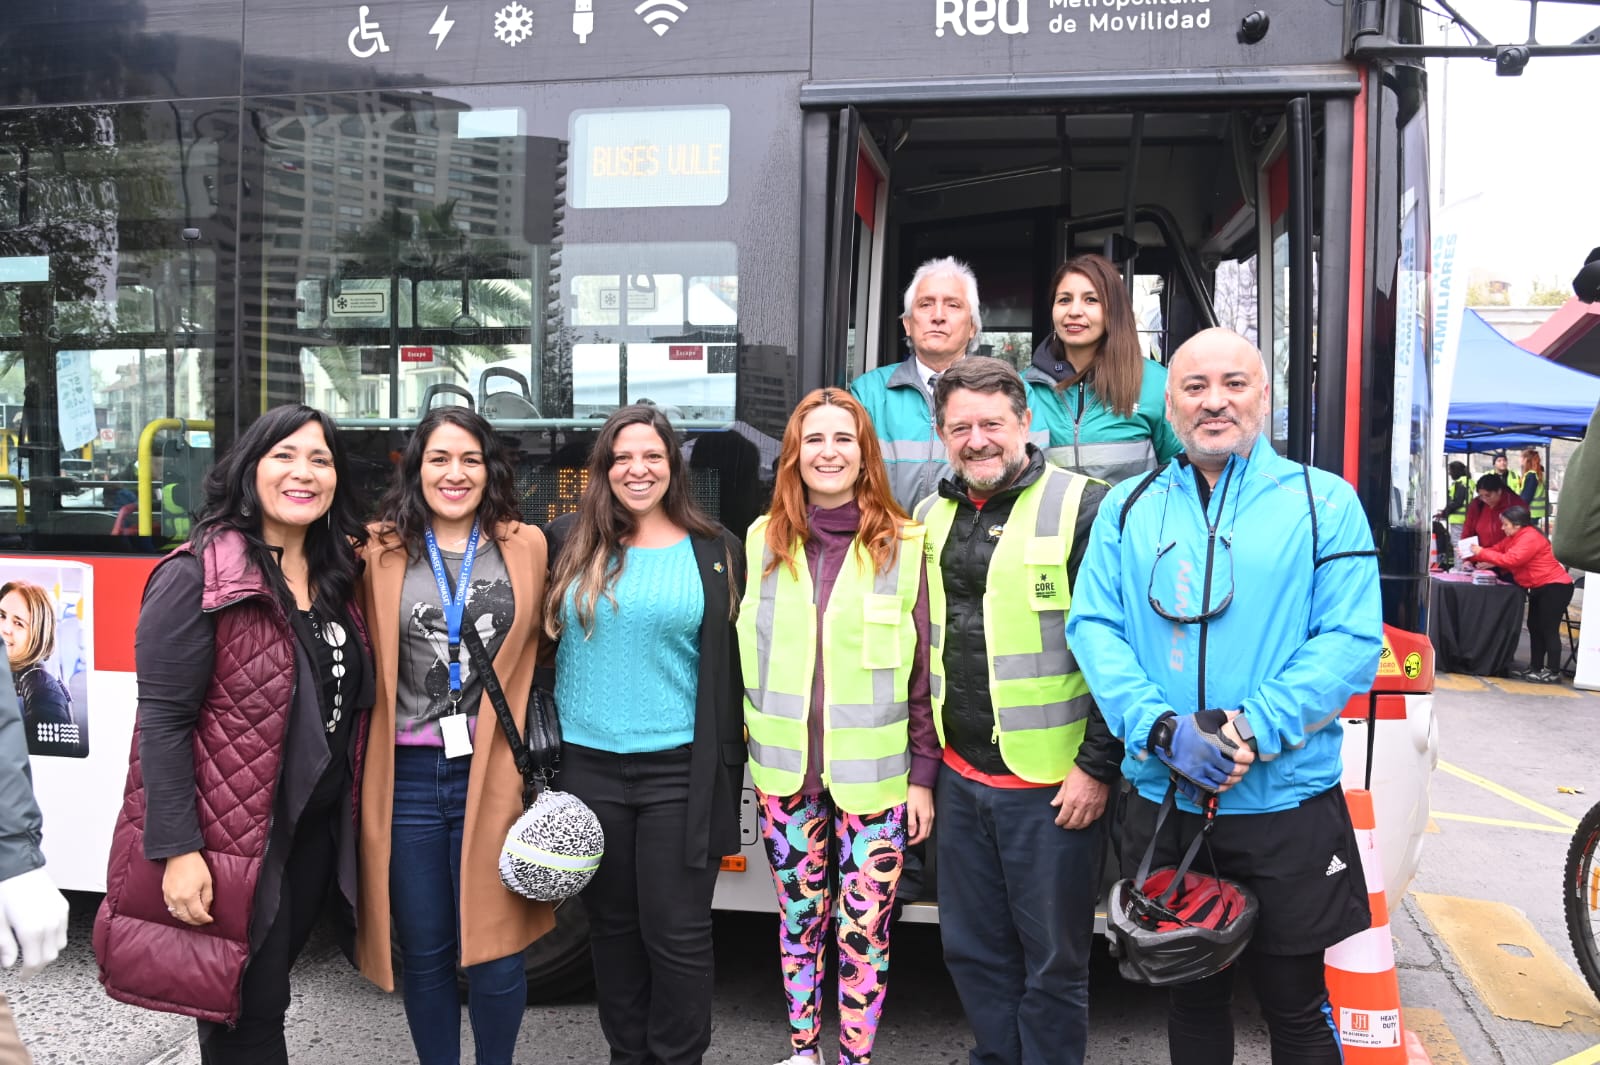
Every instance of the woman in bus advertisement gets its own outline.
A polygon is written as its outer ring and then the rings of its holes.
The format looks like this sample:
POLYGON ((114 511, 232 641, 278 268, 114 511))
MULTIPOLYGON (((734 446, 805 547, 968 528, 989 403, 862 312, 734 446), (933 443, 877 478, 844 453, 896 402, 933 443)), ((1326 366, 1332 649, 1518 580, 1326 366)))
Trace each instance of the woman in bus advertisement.
MULTIPOLYGON (((83 626, 75 607, 66 610, 45 586, 28 580, 13 579, 0 586, 0 641, 4 641, 17 697, 22 707, 29 754, 82 758, 88 756, 88 738, 81 697, 75 709, 72 692, 61 676, 63 666, 82 689, 88 673, 83 647, 83 626)), ((58 588, 61 577, 82 579, 84 567, 80 566, 58 576, 58 588)), ((75 590, 78 603, 85 601, 81 589, 75 590)))
POLYGON ((207 1064, 286 1063, 284 1016, 290 1001, 290 970, 331 898, 355 902, 354 783, 359 780, 374 681, 362 616, 356 606, 357 560, 352 546, 362 534, 347 463, 333 420, 311 407, 292 405, 271 409, 252 424, 206 477, 204 504, 187 542, 158 563, 146 586, 134 642, 139 704, 127 794, 114 831, 105 895, 93 931, 101 981, 113 999, 198 1018, 201 1060, 207 1064))
POLYGON ((805 396, 789 420, 782 441, 771 511, 750 528, 745 549, 749 580, 738 623, 751 757, 761 833, 778 894, 780 959, 793 1054, 781 1065, 815 1065, 819 1058, 821 994, 831 933, 838 957, 839 1062, 854 1065, 870 1061, 886 992, 892 912, 907 847, 928 838, 941 751, 930 705, 929 612, 922 526, 911 522, 893 499, 875 431, 865 409, 846 391, 824 387, 805 396))
POLYGON ((366 544, 362 599, 373 625, 378 697, 362 789, 360 901, 357 924, 357 961, 364 975, 385 990, 394 991, 391 927, 397 935, 404 1009, 418 1060, 424 1065, 460 1062, 461 1036, 457 959, 466 970, 468 1012, 478 1063, 510 1065, 527 1000, 523 950, 555 923, 551 906, 516 895, 502 884, 497 865, 506 833, 522 812, 523 781, 476 661, 487 659, 514 715, 528 704, 539 649, 546 564, 545 539, 538 529, 520 522, 511 454, 486 419, 467 408, 444 406, 425 413, 403 452, 366 544))
POLYGON ((1144 353, 1127 288, 1115 266, 1101 255, 1087 254, 1071 257, 1058 267, 1050 283, 1052 331, 1035 349, 1031 365, 1025 372, 1034 432, 1048 432, 1047 460, 1113 483, 1147 472, 1173 459, 1183 448, 1165 417, 1166 369, 1144 353))
POLYGON ((600 1025, 616 1062, 698 1065, 710 1043, 713 982, 712 897, 722 857, 740 850, 739 813, 745 757, 740 670, 734 620, 743 585, 743 552, 736 539, 697 508, 678 440, 665 414, 651 405, 622 406, 601 427, 588 461, 588 482, 575 513, 559 517, 547 528, 553 562, 545 625, 556 639, 554 688, 564 736, 561 784, 595 811, 605 836, 604 858, 582 898, 589 917, 600 1025))

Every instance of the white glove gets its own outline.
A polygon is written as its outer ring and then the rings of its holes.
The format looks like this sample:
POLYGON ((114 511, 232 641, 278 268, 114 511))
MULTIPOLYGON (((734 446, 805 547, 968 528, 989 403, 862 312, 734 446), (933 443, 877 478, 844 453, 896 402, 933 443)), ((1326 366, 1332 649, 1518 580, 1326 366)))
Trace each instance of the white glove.
POLYGON ((17 961, 19 947, 25 975, 37 972, 55 959, 66 945, 69 913, 69 904, 55 886, 44 866, 0 882, 0 966, 9 967, 17 961))

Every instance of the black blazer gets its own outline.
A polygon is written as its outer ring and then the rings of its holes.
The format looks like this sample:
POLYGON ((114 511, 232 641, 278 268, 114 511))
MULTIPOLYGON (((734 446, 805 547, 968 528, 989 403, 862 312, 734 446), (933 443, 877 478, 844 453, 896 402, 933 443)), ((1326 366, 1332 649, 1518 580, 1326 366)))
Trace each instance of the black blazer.
MULTIPOLYGON (((684 848, 684 863, 695 868, 705 868, 740 850, 739 814, 747 747, 744 734, 743 685, 737 637, 730 615, 729 568, 734 576, 734 597, 742 597, 745 575, 743 544, 729 532, 721 529, 719 537, 692 537, 692 546, 702 580, 705 606, 700 631, 700 655, 694 738, 691 747, 690 779, 684 848)), ((544 528, 549 551, 549 564, 553 572, 577 519, 575 513, 559 517, 544 528)), ((553 687, 553 671, 541 679, 541 687, 553 687)))

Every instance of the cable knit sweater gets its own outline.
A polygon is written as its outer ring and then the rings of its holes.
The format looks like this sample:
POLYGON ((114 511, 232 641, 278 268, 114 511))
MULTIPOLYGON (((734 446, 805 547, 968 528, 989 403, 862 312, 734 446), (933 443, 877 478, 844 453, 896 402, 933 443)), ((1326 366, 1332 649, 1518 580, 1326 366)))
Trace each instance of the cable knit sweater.
POLYGON ((563 637, 557 649, 556 694, 565 742, 620 754, 655 753, 692 743, 699 667, 699 632, 704 610, 704 592, 689 537, 666 548, 627 548, 624 567, 612 590, 615 606, 603 595, 596 604, 594 631, 586 636, 575 614, 571 590, 563 607, 563 637))

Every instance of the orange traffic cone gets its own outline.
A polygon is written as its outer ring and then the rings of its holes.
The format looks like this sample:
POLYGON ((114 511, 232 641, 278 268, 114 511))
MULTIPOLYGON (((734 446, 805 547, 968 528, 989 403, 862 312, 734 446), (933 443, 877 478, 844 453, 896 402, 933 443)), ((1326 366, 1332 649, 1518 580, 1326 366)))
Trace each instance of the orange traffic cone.
POLYGON ((1328 949, 1324 955, 1332 1014, 1348 1065, 1403 1065, 1428 1058, 1417 1040, 1407 1040, 1402 1021, 1398 984, 1371 794, 1367 790, 1355 789, 1345 791, 1368 889, 1372 926, 1328 949))

